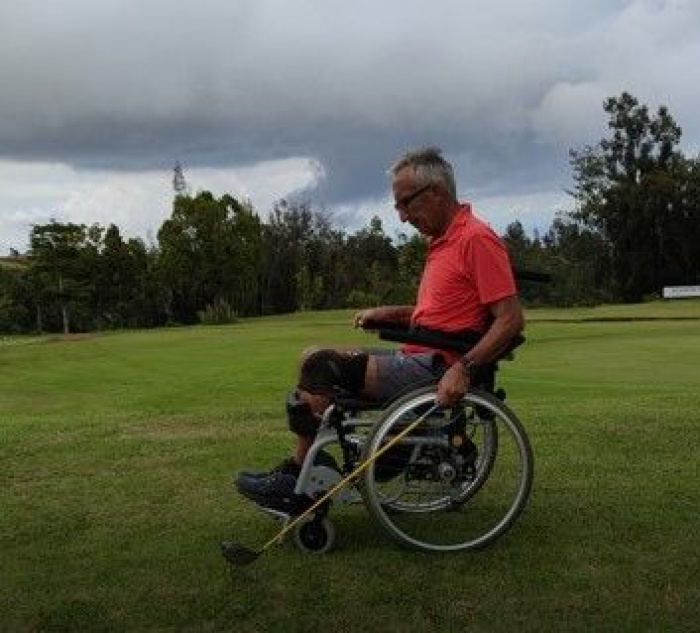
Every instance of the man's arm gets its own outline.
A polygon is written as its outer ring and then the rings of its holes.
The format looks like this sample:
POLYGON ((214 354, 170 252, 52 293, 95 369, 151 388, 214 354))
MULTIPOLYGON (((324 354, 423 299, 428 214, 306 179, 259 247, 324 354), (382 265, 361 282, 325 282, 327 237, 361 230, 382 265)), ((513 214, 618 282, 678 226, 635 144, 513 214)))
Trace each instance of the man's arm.
POLYGON ((465 356, 465 364, 471 362, 477 365, 484 365, 496 360, 506 348, 514 337, 522 332, 525 323, 523 314, 517 295, 493 303, 490 307, 491 313, 494 319, 490 327, 477 344, 465 356))
POLYGON ((359 312, 355 315, 354 322, 355 327, 371 330, 375 328, 377 323, 389 323, 400 326, 409 327, 414 306, 404 305, 406 306, 384 306, 366 309, 359 312))
POLYGON ((520 333, 524 327, 524 316, 517 296, 513 296, 495 302, 489 306, 494 319, 490 327, 480 340, 465 356, 462 363, 456 363, 449 368, 439 383, 437 397, 439 404, 446 406, 453 404, 461 398, 469 387, 469 367, 485 365, 495 360, 508 346, 513 337, 520 333))

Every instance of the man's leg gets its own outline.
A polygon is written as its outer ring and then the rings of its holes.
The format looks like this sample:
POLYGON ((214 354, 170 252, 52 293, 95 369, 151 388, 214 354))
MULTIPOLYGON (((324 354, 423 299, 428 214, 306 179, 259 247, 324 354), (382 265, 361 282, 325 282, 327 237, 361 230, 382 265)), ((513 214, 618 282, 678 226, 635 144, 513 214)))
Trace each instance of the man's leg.
MULTIPOLYGON (((307 405, 309 410, 319 423, 324 413, 333 401, 333 396, 323 390, 319 393, 313 393, 307 389, 314 387, 309 385, 304 385, 304 381, 301 375, 304 370, 303 358, 300 373, 300 386, 296 392, 299 400, 307 405)), ((364 376, 361 387, 354 395, 372 400, 378 391, 377 360, 374 355, 367 354, 366 363, 364 367, 364 376)), ((309 449, 313 443, 315 436, 315 434, 298 434, 294 452, 294 460, 300 467, 303 462, 309 449)), ((344 348, 331 350, 341 354, 356 355, 365 353, 361 350, 344 348)), ((305 358, 308 359, 310 353, 305 353, 305 358)), ((312 353, 319 350, 313 350, 312 353)))
MULTIPOLYGON (((288 415, 290 428, 297 437, 293 455, 269 473, 258 474, 246 472, 240 473, 236 481, 237 488, 245 496, 265 506, 290 512, 296 502, 294 491, 300 468, 313 442, 324 412, 338 394, 347 395, 385 402, 410 387, 426 380, 437 378, 444 369, 444 364, 439 354, 432 353, 408 355, 388 350, 372 350, 373 353, 355 349, 315 349, 305 353, 301 361, 298 388, 288 401, 288 415)), ((332 457, 321 451, 317 458, 317 464, 326 459, 330 462, 322 465, 335 465, 332 457)))
MULTIPOLYGON (((269 473, 240 472, 236 480, 236 486, 243 495, 262 505, 288 511, 295 501, 293 493, 301 466, 313 442, 324 412, 338 394, 368 397, 374 389, 377 380, 376 364, 370 355, 361 350, 344 348, 340 349, 311 349, 303 353, 300 365, 298 387, 295 393, 290 395, 287 405, 289 426, 297 438, 293 455, 269 473)), ((324 465, 335 465, 332 457, 321 452, 316 460, 324 465)))

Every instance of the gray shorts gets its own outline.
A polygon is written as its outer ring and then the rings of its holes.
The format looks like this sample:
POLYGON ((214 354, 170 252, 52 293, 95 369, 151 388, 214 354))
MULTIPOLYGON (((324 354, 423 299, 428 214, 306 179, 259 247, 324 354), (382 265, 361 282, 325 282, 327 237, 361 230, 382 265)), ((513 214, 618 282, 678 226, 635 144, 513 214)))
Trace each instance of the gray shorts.
POLYGON ((406 354, 399 350, 378 348, 363 350, 376 358, 377 366, 379 387, 378 400, 384 402, 394 398, 399 394, 420 383, 440 379, 446 368, 446 364, 439 353, 431 352, 412 354, 406 354))

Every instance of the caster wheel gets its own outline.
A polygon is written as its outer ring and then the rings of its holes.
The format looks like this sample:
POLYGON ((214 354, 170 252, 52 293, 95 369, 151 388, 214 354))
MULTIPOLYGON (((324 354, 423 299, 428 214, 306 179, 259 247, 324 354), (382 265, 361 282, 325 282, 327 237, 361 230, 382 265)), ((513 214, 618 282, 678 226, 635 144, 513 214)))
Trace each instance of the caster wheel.
POLYGON ((294 530, 293 535, 295 546, 304 553, 315 554, 320 554, 329 551, 333 545, 335 538, 335 530, 329 520, 325 518, 321 519, 312 518, 301 522, 294 530))

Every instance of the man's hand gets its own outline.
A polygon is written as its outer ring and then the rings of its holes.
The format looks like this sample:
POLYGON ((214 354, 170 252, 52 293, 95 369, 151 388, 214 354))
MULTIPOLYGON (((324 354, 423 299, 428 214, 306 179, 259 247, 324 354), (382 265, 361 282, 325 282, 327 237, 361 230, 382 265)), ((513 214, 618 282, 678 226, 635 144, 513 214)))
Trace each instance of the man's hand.
POLYGON ((354 327, 368 330, 377 329, 377 324, 382 324, 391 323, 397 326, 409 326, 411 315, 413 311, 413 306, 381 306, 362 310, 355 315, 354 320, 354 327))
POLYGON ((378 308, 369 308, 356 313, 354 320, 354 328, 371 329, 373 320, 376 323, 379 319, 377 315, 381 309, 378 308))
POLYGON ((437 396, 436 401, 439 406, 450 406, 458 402, 466 392, 469 386, 469 379, 464 370, 462 363, 457 362, 447 370, 438 384, 437 396))

